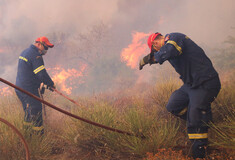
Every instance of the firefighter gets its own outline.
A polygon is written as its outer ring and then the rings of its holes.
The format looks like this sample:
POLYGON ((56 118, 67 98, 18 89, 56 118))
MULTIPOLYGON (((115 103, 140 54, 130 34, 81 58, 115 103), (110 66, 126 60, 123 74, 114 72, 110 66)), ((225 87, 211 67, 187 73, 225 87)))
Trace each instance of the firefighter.
MULTIPOLYGON (((16 85, 33 94, 39 97, 38 89, 39 89, 41 83, 46 85, 52 92, 55 87, 54 83, 48 74, 45 68, 43 58, 42 56, 46 54, 49 48, 53 48, 55 46, 50 43, 47 37, 40 37, 36 39, 34 44, 30 45, 30 47, 24 50, 19 57, 17 74, 16 81, 16 85)), ((25 129, 30 130, 30 134, 43 135, 44 131, 42 113, 42 106, 41 102, 23 93, 16 89, 16 93, 22 104, 25 113, 24 120, 23 124, 25 129)))
POLYGON ((167 60, 174 68, 179 75, 181 80, 183 81, 183 85, 177 90, 173 92, 170 98, 166 107, 168 111, 177 116, 187 121, 187 126, 188 136, 192 144, 192 154, 193 158, 204 158, 206 151, 205 149, 207 145, 208 141, 208 124, 212 119, 211 104, 219 93, 221 86, 218 74, 214 68, 210 60, 206 55, 202 48, 201 48, 193 41, 187 36, 181 33, 171 33, 164 36, 158 32, 150 35, 147 42, 150 49, 150 54, 146 55, 141 61, 140 59, 139 67, 140 71, 144 65, 157 63, 162 64, 167 60))

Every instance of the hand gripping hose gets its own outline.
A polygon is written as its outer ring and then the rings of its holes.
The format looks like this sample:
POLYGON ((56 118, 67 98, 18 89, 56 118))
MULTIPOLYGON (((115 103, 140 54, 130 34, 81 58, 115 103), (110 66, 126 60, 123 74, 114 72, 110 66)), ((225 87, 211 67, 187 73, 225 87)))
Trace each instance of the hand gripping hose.
POLYGON ((117 129, 106 126, 89 120, 83 118, 73 114, 60 108, 59 108, 52 104, 44 100, 43 100, 27 91, 7 81, 1 78, 0 77, 0 81, 1 81, 6 84, 26 94, 41 102, 54 109, 69 116, 82 121, 98 127, 103 128, 107 130, 115 132, 126 135, 139 137, 140 138, 146 138, 143 135, 139 134, 135 134, 125 131, 124 131, 117 129))
POLYGON ((17 128, 16 128, 10 123, 4 119, 0 118, 0 121, 4 123, 8 126, 19 136, 21 140, 24 145, 25 150, 26 154, 26 160, 30 160, 30 155, 28 146, 23 136, 19 131, 17 128))

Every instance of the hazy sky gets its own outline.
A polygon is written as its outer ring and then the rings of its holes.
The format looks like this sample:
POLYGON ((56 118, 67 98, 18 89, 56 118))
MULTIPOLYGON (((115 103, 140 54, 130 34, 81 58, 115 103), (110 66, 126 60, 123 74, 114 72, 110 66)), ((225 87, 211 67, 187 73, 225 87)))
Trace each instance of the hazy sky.
POLYGON ((81 32, 85 31, 87 27, 101 20, 106 24, 113 28, 120 37, 121 38, 130 38, 133 30, 141 32, 153 32, 158 31, 164 33, 179 31, 187 34, 197 41, 211 45, 222 40, 228 35, 234 33, 235 21, 235 0, 172 0, 170 1, 162 0, 101 0, 97 1, 93 0, 16 0, 0 0, 0 39, 3 38, 14 40, 22 40, 22 37, 27 40, 31 40, 40 35, 58 31, 65 32, 81 32), (124 33, 125 35, 119 34, 124 33))

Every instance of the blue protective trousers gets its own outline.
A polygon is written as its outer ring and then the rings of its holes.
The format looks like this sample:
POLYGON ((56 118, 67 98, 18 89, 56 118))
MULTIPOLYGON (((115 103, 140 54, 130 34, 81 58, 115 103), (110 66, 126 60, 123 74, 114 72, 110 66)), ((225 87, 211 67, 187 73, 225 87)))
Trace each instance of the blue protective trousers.
POLYGON ((185 84, 180 88, 172 93, 172 94, 166 107, 168 111, 177 116, 187 121, 187 128, 189 139, 194 143, 192 148, 196 158, 202 158, 205 151, 201 148, 207 145, 208 135, 208 124, 212 119, 211 104, 217 96, 219 92, 221 87, 220 82, 218 77, 214 78, 214 79, 207 81, 201 85, 195 88, 191 88, 191 85, 185 84))
MULTIPOLYGON (((24 112, 25 112, 24 119, 24 123, 23 123, 26 128, 32 128, 33 132, 37 133, 38 134, 43 134, 44 132, 43 122, 42 113, 42 106, 41 102, 21 92, 17 90, 16 89, 16 93, 22 104, 24 112)), ((38 91, 36 91, 32 93, 38 97, 39 97, 39 95, 38 91)))

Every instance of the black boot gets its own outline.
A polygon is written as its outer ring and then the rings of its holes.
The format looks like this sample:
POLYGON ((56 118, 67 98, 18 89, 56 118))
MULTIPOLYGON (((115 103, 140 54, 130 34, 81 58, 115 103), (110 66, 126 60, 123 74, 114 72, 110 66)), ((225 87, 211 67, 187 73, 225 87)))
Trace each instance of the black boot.
POLYGON ((206 151, 207 139, 201 139, 203 140, 199 139, 201 140, 194 140, 192 146, 192 155, 194 159, 199 158, 205 158, 206 154, 206 151))

